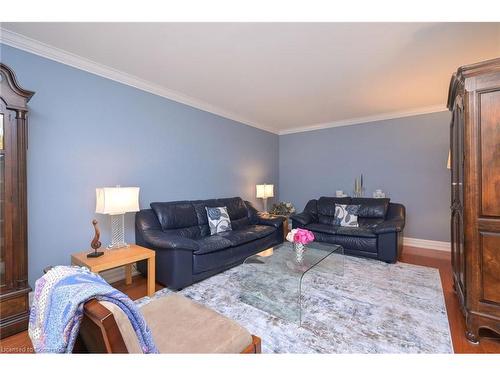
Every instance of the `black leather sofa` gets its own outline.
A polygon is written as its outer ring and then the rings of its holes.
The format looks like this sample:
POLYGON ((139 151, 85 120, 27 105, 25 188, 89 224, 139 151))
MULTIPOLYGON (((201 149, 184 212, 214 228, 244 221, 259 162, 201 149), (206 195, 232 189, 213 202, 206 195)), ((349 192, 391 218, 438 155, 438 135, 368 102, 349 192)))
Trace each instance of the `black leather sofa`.
POLYGON ((304 228, 313 232, 317 241, 341 245, 344 249, 345 254, 378 259, 390 263, 396 262, 401 251, 403 240, 403 231, 405 224, 405 207, 397 203, 390 203, 390 199, 360 198, 346 197, 342 198, 330 197, 322 197, 308 202, 302 213, 291 216, 292 228, 304 228), (334 224, 335 204, 347 204, 360 205, 358 216, 359 227, 342 227, 334 224))
MULTIPOLYGON (((257 212, 251 203, 237 197, 220 199, 151 203, 151 209, 145 209, 136 213, 135 222, 136 244, 155 250, 156 254, 156 280, 172 289, 177 290, 230 268, 243 262, 245 258, 283 242, 283 217, 273 217, 257 212), (231 222, 232 230, 211 236, 205 207, 221 207, 227 207, 231 222)), ((143 275, 148 271, 145 262, 139 262, 138 269, 143 275)))

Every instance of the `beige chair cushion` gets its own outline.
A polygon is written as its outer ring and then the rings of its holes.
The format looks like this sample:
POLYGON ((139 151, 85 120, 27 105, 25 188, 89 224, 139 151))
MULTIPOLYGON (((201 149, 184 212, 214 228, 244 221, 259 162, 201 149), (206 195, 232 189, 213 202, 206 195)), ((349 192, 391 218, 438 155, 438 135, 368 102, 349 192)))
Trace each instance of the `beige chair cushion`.
POLYGON ((234 321, 200 304, 180 295, 172 294, 166 297, 155 300, 140 309, 152 332, 154 340, 160 353, 239 353, 252 343, 252 338, 249 332, 234 321))
MULTIPOLYGON (((252 343, 252 338, 249 332, 234 321, 204 306, 178 294, 171 294, 168 296, 154 300, 140 309, 152 333, 154 341, 160 353, 239 353, 252 343)), ((130 353, 141 353, 140 346, 132 326, 124 312, 114 304, 106 302, 101 302, 114 316, 127 348, 130 353)))

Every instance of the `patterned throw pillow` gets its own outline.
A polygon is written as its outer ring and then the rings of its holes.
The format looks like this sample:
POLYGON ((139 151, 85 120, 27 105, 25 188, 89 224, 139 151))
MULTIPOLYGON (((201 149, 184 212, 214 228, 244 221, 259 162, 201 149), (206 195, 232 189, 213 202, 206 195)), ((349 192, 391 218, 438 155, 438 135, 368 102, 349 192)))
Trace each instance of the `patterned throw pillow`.
POLYGON ((206 207, 207 214, 211 235, 223 232, 232 230, 230 218, 226 207, 206 207))
POLYGON ((351 205, 335 204, 335 212, 334 216, 335 220, 335 225, 339 225, 345 227, 358 227, 358 212, 361 205, 351 205))

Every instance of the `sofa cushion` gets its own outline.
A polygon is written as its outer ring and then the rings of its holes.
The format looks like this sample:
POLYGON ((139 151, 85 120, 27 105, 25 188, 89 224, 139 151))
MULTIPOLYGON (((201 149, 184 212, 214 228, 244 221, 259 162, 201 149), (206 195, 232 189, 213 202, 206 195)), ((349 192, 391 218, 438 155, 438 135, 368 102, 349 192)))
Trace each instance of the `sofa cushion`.
POLYGON ((306 224, 305 228, 311 231, 316 232, 331 234, 336 234, 337 226, 330 225, 326 224, 316 223, 306 224))
POLYGON ((182 228, 194 226, 198 226, 198 219, 194 208, 191 202, 187 201, 182 201, 178 202, 154 202, 150 205, 156 214, 163 230, 182 228))
POLYGON ((380 218, 385 219, 388 208, 390 199, 388 198, 352 198, 351 203, 352 204, 360 205, 361 206, 357 215, 361 218, 380 218))
POLYGON ((348 197, 344 197, 340 198, 334 197, 322 197, 317 201, 318 222, 322 224, 333 225, 335 224, 335 204, 350 204, 352 198, 348 197))
POLYGON ((241 229, 252 224, 250 219, 247 217, 243 217, 245 218, 237 219, 231 219, 231 226, 233 230, 236 230, 241 229))
POLYGON ((373 228, 380 224, 384 222, 385 220, 381 218, 362 218, 358 217, 358 222, 360 227, 373 228))
POLYGON ((357 237, 355 236, 370 238, 376 238, 377 236, 372 229, 364 227, 347 227, 333 226, 324 224, 316 223, 312 223, 305 226, 305 228, 311 231, 316 232, 329 234, 333 235, 335 234, 348 236, 352 236, 357 237))
POLYGON ((173 229, 163 230, 164 233, 171 235, 176 235, 187 238, 195 239, 200 237, 200 230, 199 226, 190 226, 192 227, 188 227, 173 229))
POLYGON ((357 237, 376 238, 377 236, 370 228, 362 227, 337 227, 336 234, 341 235, 357 237))
POLYGON ((218 235, 203 237, 194 241, 199 245, 199 249, 193 252, 195 254, 205 254, 226 249, 232 246, 232 243, 228 240, 218 235))
POLYGON ((232 198, 227 198, 217 199, 221 206, 226 206, 231 220, 235 220, 243 218, 248 216, 248 209, 246 205, 243 200, 239 197, 232 198))
POLYGON ((239 353, 252 343, 251 333, 234 321, 210 309, 183 296, 175 294, 170 295, 152 301, 140 309, 153 336, 154 341, 160 353, 239 353))
POLYGON ((231 220, 231 224, 236 224, 232 229, 237 229, 250 223, 248 208, 244 201, 238 197, 234 198, 227 198, 191 201, 195 210, 200 230, 202 236, 210 235, 210 229, 208 225, 207 213, 206 212, 206 207, 215 207, 224 206, 227 208, 229 216, 231 220))
POLYGON ((203 225, 207 225, 208 227, 208 220, 207 216, 206 207, 216 207, 221 205, 219 204, 218 204, 217 200, 213 199, 209 200, 201 200, 193 201, 192 203, 195 210, 198 221, 198 225, 202 226, 203 225))
POLYGON ((315 235, 317 241, 335 244, 342 246, 347 253, 349 253, 349 250, 355 250, 370 253, 377 254, 377 238, 373 238, 359 237, 339 235, 338 234, 334 235, 325 233, 321 233, 317 232, 315 235))
POLYGON ((215 269, 219 269, 221 271, 226 268, 242 263, 246 258, 252 255, 265 250, 279 243, 275 235, 270 235, 265 237, 237 246, 205 254, 193 254, 193 260, 192 267, 194 279, 200 280, 199 275, 204 273, 211 272, 215 269))
POLYGON ((316 199, 311 199, 313 200, 309 200, 304 209, 304 212, 308 213, 315 217, 316 217, 318 213, 317 208, 318 200, 316 199))
POLYGON ((371 238, 355 236, 338 235, 338 233, 335 237, 335 243, 341 245, 344 249, 348 249, 364 251, 368 252, 377 253, 377 238, 371 238))
POLYGON ((222 237, 230 242, 234 246, 238 246, 242 244, 250 242, 267 236, 275 232, 276 228, 271 226, 257 225, 250 225, 238 230, 235 230, 228 232, 218 234, 218 236, 222 237))
POLYGON ((336 225, 336 221, 334 216, 333 216, 318 214, 318 222, 321 224, 332 226, 334 226, 336 225))
POLYGON ((336 197, 321 197, 318 201, 317 206, 318 214, 331 217, 335 216, 335 204, 351 204, 351 197, 344 197, 340 198, 336 197))

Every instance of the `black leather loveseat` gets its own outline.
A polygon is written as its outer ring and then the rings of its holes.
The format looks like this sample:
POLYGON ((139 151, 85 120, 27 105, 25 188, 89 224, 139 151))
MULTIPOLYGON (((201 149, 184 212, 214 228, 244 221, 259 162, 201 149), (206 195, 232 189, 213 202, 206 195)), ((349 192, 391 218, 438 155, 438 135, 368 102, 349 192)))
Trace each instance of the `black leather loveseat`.
POLYGON ((377 259, 390 263, 396 262, 401 251, 403 239, 403 231, 405 223, 405 208, 402 204, 392 203, 386 198, 381 199, 367 198, 350 198, 322 197, 318 199, 310 200, 302 213, 291 216, 292 228, 304 228, 313 232, 317 241, 342 245, 346 254, 377 259), (360 205, 358 216, 359 227, 342 227, 334 224, 335 204, 345 204, 360 205))
MULTIPOLYGON (((206 200, 151 203, 151 209, 144 209, 137 213, 135 218, 136 244, 152 249, 156 251, 156 280, 172 289, 180 289, 241 263, 249 256, 283 242, 283 217, 271 218, 259 212, 248 202, 237 197, 231 198, 206 200), (232 230, 211 236, 205 207, 221 207, 226 206, 231 222, 232 230)), ((142 274, 146 273, 146 265, 140 262, 137 267, 142 274)))

